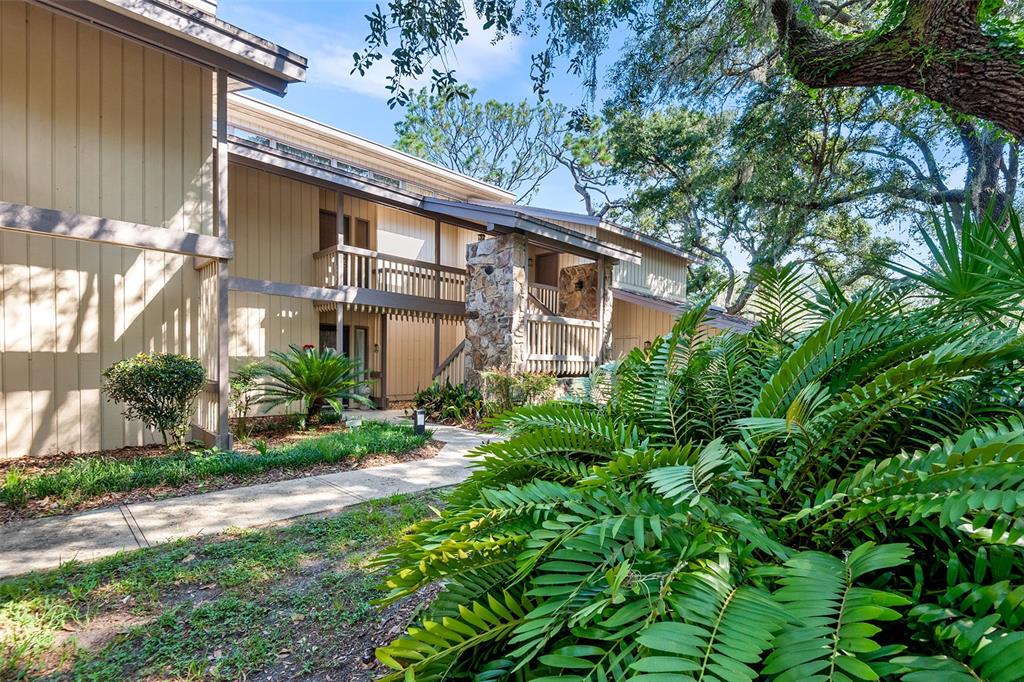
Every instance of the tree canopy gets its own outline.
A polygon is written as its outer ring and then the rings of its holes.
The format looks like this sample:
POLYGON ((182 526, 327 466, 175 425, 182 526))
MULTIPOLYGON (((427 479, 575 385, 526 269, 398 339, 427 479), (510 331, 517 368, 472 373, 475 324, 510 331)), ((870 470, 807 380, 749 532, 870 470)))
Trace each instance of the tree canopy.
MULTIPOLYGON (((472 5, 486 27, 496 30, 497 40, 520 33, 543 35, 545 44, 532 58, 531 73, 538 93, 544 95, 553 72, 561 62, 591 86, 598 84, 597 65, 612 35, 627 35, 614 81, 620 96, 631 99, 726 95, 780 70, 809 87, 890 86, 925 97, 962 115, 979 117, 1020 138, 1024 130, 1024 33, 1021 0, 712 0, 617 0, 613 2, 493 0, 472 5)), ((389 55, 394 68, 389 83, 393 104, 404 104, 412 98, 406 83, 422 75, 469 34, 464 3, 391 0, 385 8, 378 6, 368 17, 370 31, 365 48, 355 55, 355 69, 362 71, 389 55)), ((447 90, 457 79, 453 71, 434 69, 433 87, 447 90)))
POLYGON ((520 201, 525 201, 536 192, 541 181, 553 171, 559 162, 549 152, 564 134, 564 107, 548 101, 539 103, 506 103, 493 100, 480 101, 474 98, 475 90, 464 89, 453 95, 445 96, 433 95, 423 88, 409 101, 404 118, 396 124, 397 148, 461 173, 490 183, 516 194, 520 201))

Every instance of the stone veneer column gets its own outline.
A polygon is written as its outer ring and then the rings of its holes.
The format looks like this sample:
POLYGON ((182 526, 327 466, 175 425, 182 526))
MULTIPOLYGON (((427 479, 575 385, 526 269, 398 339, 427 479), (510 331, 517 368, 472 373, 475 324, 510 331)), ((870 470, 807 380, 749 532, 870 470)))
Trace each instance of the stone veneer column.
POLYGON ((502 369, 518 373, 526 370, 526 316, 528 308, 527 277, 527 244, 524 235, 507 234, 467 244, 466 263, 467 277, 466 306, 465 384, 480 387, 480 372, 489 369, 502 369))

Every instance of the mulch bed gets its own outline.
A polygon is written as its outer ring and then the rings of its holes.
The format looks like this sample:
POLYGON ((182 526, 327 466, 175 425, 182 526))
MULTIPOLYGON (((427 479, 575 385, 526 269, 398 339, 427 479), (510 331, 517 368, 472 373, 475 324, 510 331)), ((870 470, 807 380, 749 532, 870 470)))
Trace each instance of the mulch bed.
MULTIPOLYGON (((397 463, 433 458, 444 444, 433 439, 420 448, 401 454, 382 453, 369 455, 359 460, 353 459, 295 469, 277 469, 250 476, 231 475, 197 481, 178 486, 166 486, 111 493, 84 501, 75 505, 59 504, 46 498, 39 500, 29 500, 24 507, 13 509, 0 502, 0 525, 24 519, 72 513, 124 503, 135 503, 200 494, 213 491, 374 467, 397 463)), ((7 463, 7 467, 17 466, 27 473, 40 473, 59 466, 56 460, 66 464, 71 459, 93 456, 113 457, 128 460, 140 457, 154 457, 169 454, 163 445, 123 448, 117 450, 83 454, 63 453, 49 457, 24 458, 7 463)), ((330 425, 297 434, 281 434, 273 441, 267 438, 269 446, 320 436, 344 428, 338 425, 330 425)), ((253 448, 235 447, 237 452, 256 453, 253 448)))

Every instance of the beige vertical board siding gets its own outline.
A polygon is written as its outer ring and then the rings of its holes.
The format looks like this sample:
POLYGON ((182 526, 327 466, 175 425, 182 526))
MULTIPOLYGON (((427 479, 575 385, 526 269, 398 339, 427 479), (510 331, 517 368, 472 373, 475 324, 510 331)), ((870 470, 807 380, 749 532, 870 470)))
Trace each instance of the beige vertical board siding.
MULTIPOLYGON (((232 263, 232 276, 305 285, 312 284, 312 259, 319 246, 319 212, 321 205, 321 190, 317 186, 244 166, 232 165, 229 174, 229 214, 231 218, 230 235, 235 244, 235 259, 232 263)), ((311 300, 232 291, 229 297, 230 331, 229 351, 232 368, 250 361, 265 361, 272 351, 285 351, 292 345, 317 344, 319 336, 319 316, 311 300)))
POLYGON ((686 260, 681 257, 610 232, 602 231, 599 237, 602 241, 641 252, 641 263, 618 262, 614 267, 613 274, 613 286, 679 302, 686 301, 686 260))
MULTIPOLYGON (((618 359, 634 348, 643 346, 646 342, 670 332, 677 317, 669 313, 621 300, 615 300, 612 311, 613 357, 618 359)), ((722 330, 702 323, 698 328, 698 335, 706 338, 722 333, 722 330)))
POLYGON ((612 308, 613 357, 617 358, 623 356, 635 347, 641 347, 647 342, 670 331, 675 320, 672 314, 617 299, 612 308))
POLYGON ((466 246, 479 240, 479 232, 443 223, 441 227, 441 264, 452 267, 465 268, 466 260, 466 246))
MULTIPOLYGON (((18 0, 0 4, 0 200, 198 232, 212 233, 210 147, 212 75, 206 70, 18 0)), ((0 457, 119 447, 153 438, 136 423, 126 424, 118 407, 102 399, 100 372, 113 363, 141 350, 197 353, 198 279, 189 258, 90 243, 0 232, 0 457)))
POLYGON ((409 399, 418 389, 428 387, 432 381, 433 365, 433 338, 434 328, 433 321, 426 319, 393 317, 388 321, 387 384, 389 398, 400 400, 409 399))
POLYGON ((434 261, 434 220, 382 205, 377 205, 377 224, 376 228, 377 238, 376 251, 405 258, 429 262, 434 261))

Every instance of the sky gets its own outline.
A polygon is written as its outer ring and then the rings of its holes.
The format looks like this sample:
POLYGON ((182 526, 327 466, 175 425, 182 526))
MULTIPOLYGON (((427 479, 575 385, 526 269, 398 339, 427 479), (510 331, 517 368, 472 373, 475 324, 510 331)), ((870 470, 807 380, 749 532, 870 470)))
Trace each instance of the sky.
MULTIPOLYGON (((362 48, 368 29, 365 17, 375 6, 374 2, 359 0, 219 0, 217 13, 219 17, 304 56, 309 60, 306 83, 292 84, 284 98, 254 90, 249 94, 276 105, 377 142, 390 145, 395 142, 394 124, 405 114, 400 106, 390 110, 387 103, 390 94, 385 87, 390 64, 386 60, 365 76, 351 73, 354 53, 362 48)), ((535 98, 529 76, 531 53, 537 49, 537 43, 526 37, 509 37, 496 45, 471 12, 474 22, 469 37, 457 48, 454 61, 449 64, 461 82, 477 88, 479 98, 518 101, 535 98)), ((548 177, 530 203, 537 206, 569 211, 584 212, 567 171, 560 169, 548 177)), ((575 78, 560 74, 551 84, 551 99, 574 107, 587 98, 585 90, 575 78)))

